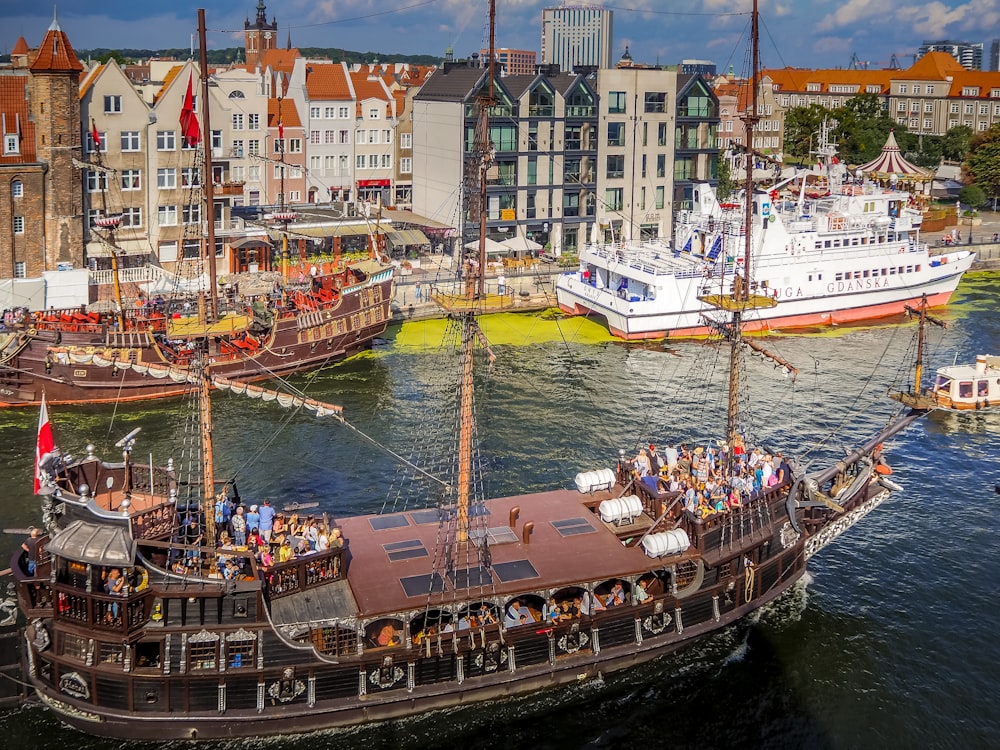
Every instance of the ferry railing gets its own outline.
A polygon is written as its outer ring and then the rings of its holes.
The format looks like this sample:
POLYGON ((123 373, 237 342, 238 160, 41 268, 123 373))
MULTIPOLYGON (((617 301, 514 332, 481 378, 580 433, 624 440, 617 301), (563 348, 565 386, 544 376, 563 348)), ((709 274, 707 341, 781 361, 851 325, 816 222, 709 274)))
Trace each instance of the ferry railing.
POLYGON ((284 563, 278 563, 265 570, 263 574, 266 595, 271 599, 279 598, 341 579, 345 576, 345 548, 337 548, 309 554, 294 558, 284 563))

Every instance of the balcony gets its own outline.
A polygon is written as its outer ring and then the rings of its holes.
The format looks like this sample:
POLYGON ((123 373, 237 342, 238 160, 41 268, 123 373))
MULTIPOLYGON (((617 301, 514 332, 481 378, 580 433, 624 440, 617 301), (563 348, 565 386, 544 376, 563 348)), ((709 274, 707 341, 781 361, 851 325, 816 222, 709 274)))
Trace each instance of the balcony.
POLYGON ((215 193, 224 196, 239 196, 243 194, 245 182, 241 181, 230 181, 215 185, 215 193))

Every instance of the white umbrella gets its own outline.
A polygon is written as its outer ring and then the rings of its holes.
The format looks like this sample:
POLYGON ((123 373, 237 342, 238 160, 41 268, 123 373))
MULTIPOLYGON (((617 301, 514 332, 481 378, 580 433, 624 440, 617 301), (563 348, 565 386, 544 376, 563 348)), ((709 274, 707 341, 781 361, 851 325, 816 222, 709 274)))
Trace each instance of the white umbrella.
POLYGON ((504 240, 501 244, 518 254, 537 251, 542 249, 542 245, 526 237, 519 235, 515 235, 508 239, 504 240))
MULTIPOLYGON (((491 239, 488 236, 485 241, 486 252, 496 254, 505 253, 509 251, 509 248, 504 244, 491 239)), ((475 250, 479 250, 479 240, 475 240, 464 245, 465 249, 475 250)))

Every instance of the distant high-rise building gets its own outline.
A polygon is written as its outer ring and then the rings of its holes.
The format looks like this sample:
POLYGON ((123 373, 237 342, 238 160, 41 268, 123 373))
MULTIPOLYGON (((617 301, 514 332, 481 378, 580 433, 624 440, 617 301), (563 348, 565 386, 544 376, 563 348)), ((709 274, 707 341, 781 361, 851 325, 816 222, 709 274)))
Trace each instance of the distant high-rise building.
POLYGON ((932 51, 946 52, 955 57, 966 70, 982 70, 984 44, 980 43, 976 44, 951 40, 931 41, 925 40, 918 50, 920 56, 932 51))
MULTIPOLYGON (((505 48, 496 48, 495 53, 496 62, 505 75, 530 75, 534 73, 537 59, 537 52, 530 50, 521 50, 505 48)), ((480 52, 480 64, 484 67, 488 64, 489 50, 483 48, 480 52)))
POLYGON ((994 39, 991 44, 988 65, 988 70, 996 72, 1000 71, 1000 39, 994 39))
POLYGON ((685 75, 692 75, 699 74, 709 79, 713 77, 717 74, 717 67, 715 63, 709 60, 687 59, 683 59, 680 65, 680 72, 685 75))
POLYGON ((611 68, 613 21, 613 12, 600 6, 575 6, 565 5, 560 7, 546 8, 542 10, 542 65, 558 64, 563 71, 570 72, 576 66, 590 66, 606 69, 611 68))

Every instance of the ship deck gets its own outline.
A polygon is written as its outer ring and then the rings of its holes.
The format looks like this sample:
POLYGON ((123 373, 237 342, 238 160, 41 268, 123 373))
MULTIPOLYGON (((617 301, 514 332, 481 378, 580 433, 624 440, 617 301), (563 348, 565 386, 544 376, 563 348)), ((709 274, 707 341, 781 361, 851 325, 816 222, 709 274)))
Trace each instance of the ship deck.
MULTIPOLYGON (((591 508, 615 495, 608 491, 584 495, 574 490, 556 490, 487 501, 491 562, 489 571, 479 568, 478 549, 473 545, 455 555, 454 573, 444 576, 445 590, 437 595, 443 600, 473 599, 477 596, 511 595, 528 590, 556 589, 575 584, 640 574, 663 565, 646 556, 640 546, 626 547, 621 538, 636 537, 651 526, 654 520, 644 513, 628 525, 605 524, 591 508), (519 507, 519 518, 511 529, 510 512, 519 507), (533 525, 525 543, 525 525, 533 525)), ((362 617, 411 609, 426 604, 433 579, 440 587, 441 577, 433 578, 439 539, 438 510, 429 509, 347 518, 339 521, 349 549, 348 580, 362 617)), ((473 537, 477 526, 475 517, 470 522, 473 537)))

